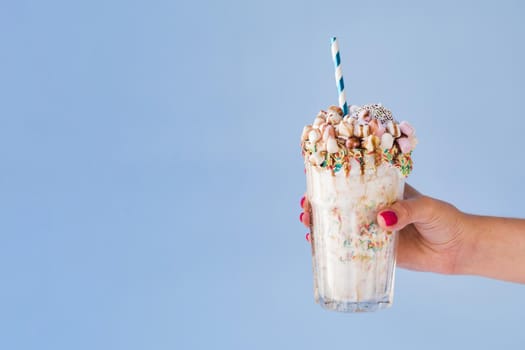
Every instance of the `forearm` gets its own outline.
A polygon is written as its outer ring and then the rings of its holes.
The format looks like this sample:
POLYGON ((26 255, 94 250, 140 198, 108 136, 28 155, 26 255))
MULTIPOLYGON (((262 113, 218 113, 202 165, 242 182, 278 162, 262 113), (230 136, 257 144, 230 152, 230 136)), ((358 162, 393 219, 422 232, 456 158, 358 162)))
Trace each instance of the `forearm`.
POLYGON ((459 257, 458 268, 458 274, 466 274, 479 275, 492 278, 514 282, 525 283, 525 220, 519 219, 479 216, 465 214, 464 234, 465 240, 463 244, 462 255, 459 257))

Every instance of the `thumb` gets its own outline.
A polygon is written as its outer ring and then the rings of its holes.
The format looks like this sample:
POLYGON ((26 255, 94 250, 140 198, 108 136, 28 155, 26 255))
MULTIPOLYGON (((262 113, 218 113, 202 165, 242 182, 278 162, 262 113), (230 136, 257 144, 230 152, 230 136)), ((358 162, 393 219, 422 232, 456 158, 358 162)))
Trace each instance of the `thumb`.
POLYGON ((388 207, 383 209, 378 213, 377 218, 378 224, 383 228, 391 231, 395 231, 403 229, 406 226, 413 223, 422 223, 431 221, 434 210, 433 209, 434 204, 431 198, 424 196, 420 196, 413 198, 399 201, 388 207))

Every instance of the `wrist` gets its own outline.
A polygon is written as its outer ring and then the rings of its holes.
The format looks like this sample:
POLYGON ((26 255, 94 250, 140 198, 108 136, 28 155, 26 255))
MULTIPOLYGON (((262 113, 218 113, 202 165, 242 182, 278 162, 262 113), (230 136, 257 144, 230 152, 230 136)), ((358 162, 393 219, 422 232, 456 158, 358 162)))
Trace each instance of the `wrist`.
POLYGON ((468 275, 475 274, 475 264, 472 263, 477 259, 475 257, 477 253, 478 249, 477 245, 479 237, 475 237, 474 232, 477 232, 475 216, 470 214, 459 212, 457 230, 458 228, 458 233, 459 241, 454 272, 453 274, 462 275, 468 275))

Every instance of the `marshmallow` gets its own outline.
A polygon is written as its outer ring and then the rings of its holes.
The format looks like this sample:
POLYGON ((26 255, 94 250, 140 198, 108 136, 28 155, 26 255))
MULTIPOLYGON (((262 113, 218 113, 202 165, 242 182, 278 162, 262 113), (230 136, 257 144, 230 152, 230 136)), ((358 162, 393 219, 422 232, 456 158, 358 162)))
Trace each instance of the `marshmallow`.
POLYGON ((396 140, 396 141, 402 153, 408 153, 412 150, 412 146, 410 141, 408 137, 401 137, 396 140))
POLYGON ((368 124, 364 124, 363 126, 362 124, 362 137, 367 137, 371 134, 369 125, 368 124))
POLYGON ((319 131, 315 129, 312 129, 308 134, 308 140, 313 143, 315 143, 320 139, 320 135, 321 136, 319 131))
POLYGON ((369 122, 370 132, 370 133, 380 137, 384 134, 385 130, 385 127, 376 119, 374 119, 369 122))
POLYGON ((415 131, 413 127, 407 122, 406 121, 402 121, 399 125, 399 128, 403 134, 407 136, 411 136, 414 135, 415 131))
POLYGON ((354 136, 358 137, 362 137, 363 135, 363 125, 354 125, 354 136))
POLYGON ((370 115, 370 111, 365 109, 365 110, 360 111, 358 115, 358 119, 361 120, 368 121, 366 122, 370 121, 371 117, 370 115))
POLYGON ((329 137, 326 144, 327 152, 330 153, 336 153, 340 150, 339 149, 337 142, 334 137, 329 137))
POLYGON ((392 135, 388 133, 384 133, 381 138, 381 143, 380 145, 381 149, 390 149, 393 145, 394 139, 392 135))
POLYGON ((414 136, 416 135, 413 135, 409 137, 410 142, 411 144, 412 150, 415 148, 418 143, 418 139, 414 136))
POLYGON ((366 137, 363 142, 364 148, 369 152, 373 152, 377 145, 378 141, 379 140, 374 140, 375 137, 377 139, 377 137, 373 135, 369 135, 371 136, 366 137))
POLYGON ((386 132, 386 128, 384 126, 380 121, 378 124, 378 129, 373 133, 380 138, 381 138, 384 133, 386 132))
POLYGON ((393 137, 396 138, 401 136, 401 132, 398 125, 394 122, 393 121, 389 121, 387 124, 387 129, 390 134, 392 134, 393 137))
POLYGON ((372 134, 376 134, 375 133, 379 127, 378 122, 375 118, 368 123, 370 129, 370 133, 372 134))

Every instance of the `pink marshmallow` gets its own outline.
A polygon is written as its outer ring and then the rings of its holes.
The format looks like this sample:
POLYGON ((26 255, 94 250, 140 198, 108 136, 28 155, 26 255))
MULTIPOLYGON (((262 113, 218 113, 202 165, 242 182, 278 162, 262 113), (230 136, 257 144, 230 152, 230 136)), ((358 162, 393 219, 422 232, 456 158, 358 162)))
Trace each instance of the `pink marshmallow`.
POLYGON ((408 153, 412 150, 412 145, 410 141, 407 137, 401 137, 397 139, 396 140, 396 141, 400 149, 403 154, 408 153))
POLYGON ((402 121, 399 125, 399 127, 402 133, 407 136, 412 136, 414 133, 414 129, 408 122, 404 121, 402 121))

